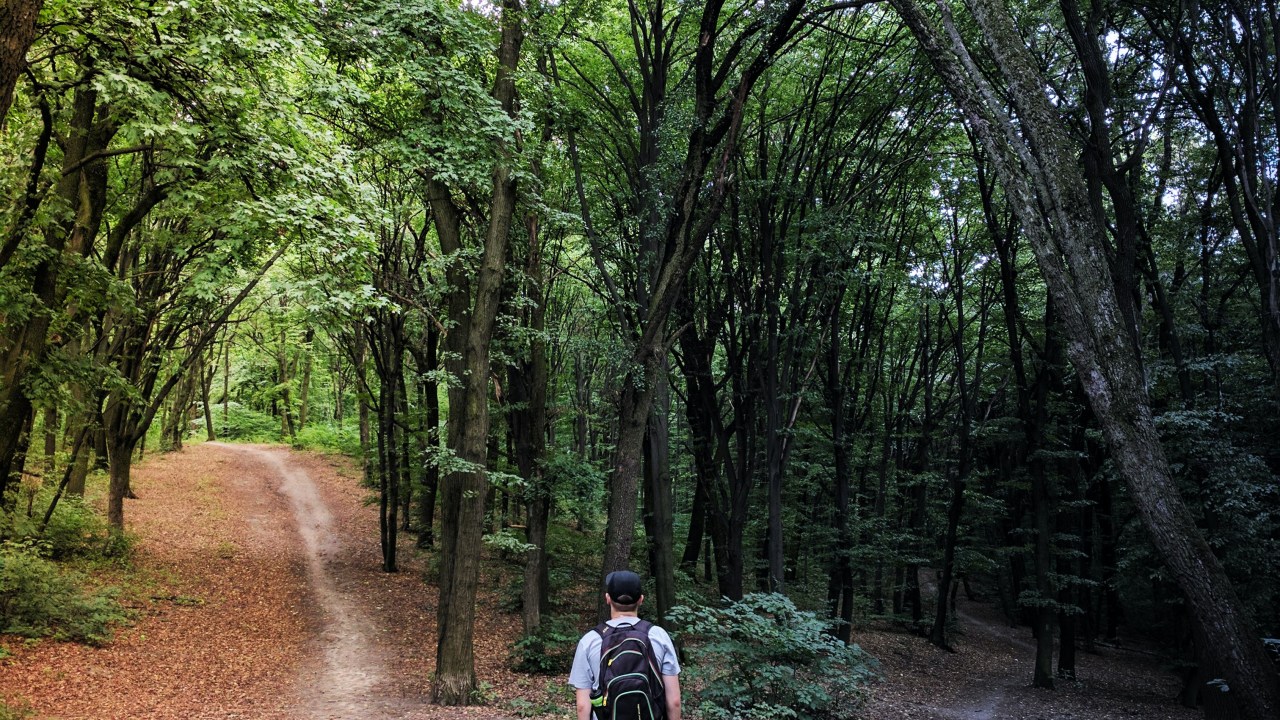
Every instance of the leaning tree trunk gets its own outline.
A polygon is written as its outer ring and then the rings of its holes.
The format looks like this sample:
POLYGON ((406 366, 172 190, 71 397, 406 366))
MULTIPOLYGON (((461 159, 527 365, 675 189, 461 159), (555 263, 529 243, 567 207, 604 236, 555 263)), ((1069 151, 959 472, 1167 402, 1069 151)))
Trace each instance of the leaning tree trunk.
POLYGON ((1023 225, 1069 341, 1067 350, 1143 523, 1185 595, 1201 636, 1215 638, 1205 649, 1211 661, 1222 672, 1245 717, 1262 719, 1280 716, 1280 681, 1252 622, 1219 561, 1199 531, 1172 478, 1104 256, 1105 231, 1091 212, 1074 151, 1059 114, 1047 97, 1039 66, 1023 43, 1006 8, 993 0, 967 0, 1004 87, 993 88, 978 68, 944 4, 938 4, 941 23, 927 15, 920 0, 891 0, 937 71, 991 159, 1007 197, 1023 225), (1005 99, 1013 105, 1014 116, 1005 109, 1005 99))

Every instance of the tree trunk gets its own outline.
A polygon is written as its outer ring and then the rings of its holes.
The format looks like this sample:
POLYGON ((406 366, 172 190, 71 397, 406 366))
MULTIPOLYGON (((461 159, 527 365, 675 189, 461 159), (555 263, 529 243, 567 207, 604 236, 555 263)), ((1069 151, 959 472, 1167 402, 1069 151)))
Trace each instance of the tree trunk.
POLYGON ((413 472, 412 457, 408 390, 404 370, 404 349, 405 339, 401 337, 398 345, 399 365, 397 369, 397 419, 396 423, 397 441, 396 450, 399 456, 398 464, 400 471, 397 484, 399 496, 400 518, 400 530, 409 533, 412 529, 413 472))
POLYGON ((419 375, 426 379, 420 380, 420 394, 423 398, 424 414, 424 425, 418 434, 424 443, 425 470, 423 474, 423 486, 419 504, 419 527, 418 547, 423 548, 431 547, 434 543, 434 529, 437 494, 439 483, 440 406, 438 384, 432 373, 438 368, 438 350, 439 334, 434 325, 427 328, 425 366, 419 366, 419 375))
MULTIPOLYGON (((456 459, 471 465, 472 470, 452 472, 444 478, 440 604, 438 615, 437 673, 432 692, 434 702, 445 705, 468 705, 475 685, 474 656, 474 619, 487 486, 486 453, 490 421, 488 403, 491 340, 499 304, 511 224, 516 198, 516 180, 505 158, 494 168, 492 179, 493 194, 489 209, 489 222, 476 280, 473 306, 454 289, 450 312, 469 304, 470 312, 460 312, 453 318, 460 321, 453 332, 465 331, 460 359, 464 369, 461 392, 450 394, 450 434, 456 459), (460 395, 461 404, 452 401, 460 395)), ((524 38, 520 0, 503 0, 500 24, 502 28, 493 96, 507 114, 515 111, 515 74, 524 38)))
POLYGON ((361 461, 364 483, 370 486, 371 472, 370 454, 372 450, 370 407, 371 396, 367 378, 368 331, 361 325, 355 329, 355 340, 356 346, 354 371, 358 380, 357 385, 358 432, 361 452, 361 461))
POLYGON ((36 24, 45 0, 7 0, 0 4, 0 129, 4 126, 7 114, 11 106, 17 81, 26 67, 26 54, 36 34, 36 24))
POLYGON ((130 486, 130 476, 133 459, 132 455, 137 441, 127 437, 118 437, 110 444, 109 459, 108 523, 114 532, 122 532, 124 527, 123 500, 132 494, 130 486))
MULTIPOLYGON (((619 403, 619 425, 609 481, 608 515, 606 527, 604 561, 602 575, 629 567, 637 510, 639 479, 642 473, 645 438, 655 385, 658 381, 661 349, 651 347, 642 356, 645 361, 637 369, 628 374, 624 382, 619 403)), ((602 620, 608 617, 608 610, 600 596, 597 607, 598 614, 602 620)))
POLYGON ((277 362, 277 378, 281 415, 281 428, 282 436, 292 443, 296 441, 297 428, 294 419, 292 407, 290 365, 288 358, 288 338, 285 330, 281 330, 279 336, 279 343, 276 354, 277 362))
POLYGON ((669 454, 670 450, 669 431, 670 395, 669 376, 665 365, 659 373, 646 440, 646 464, 647 516, 645 524, 650 546, 650 573, 654 580, 655 621, 661 624, 675 603, 674 509, 669 454))
POLYGON ((56 457, 58 446, 58 411, 56 405, 51 405, 45 408, 43 415, 44 467, 43 471, 46 477, 51 477, 55 467, 56 457))
POLYGON ((1053 629, 1054 611, 1049 604, 1055 596, 1051 580, 1052 560, 1050 545, 1051 526, 1050 522, 1051 502, 1048 486, 1049 481, 1042 461, 1033 461, 1032 474, 1032 494, 1034 519, 1036 587, 1038 604, 1032 608, 1034 620, 1034 635, 1037 641, 1032 686, 1052 689, 1054 685, 1053 662, 1054 634, 1053 629))
MULTIPOLYGON (((71 121, 63 146, 63 171, 55 187, 58 198, 74 211, 73 217, 49 227, 44 231, 46 254, 29 273, 22 276, 39 305, 49 311, 38 310, 25 320, 0 320, 0 498, 4 497, 9 484, 24 465, 29 439, 25 431, 33 409, 25 381, 29 372, 43 362, 50 343, 48 333, 53 311, 62 292, 59 281, 64 249, 87 247, 97 233, 106 199, 106 173, 103 161, 85 162, 92 154, 105 148, 114 134, 114 127, 95 121, 98 99, 96 89, 82 88, 75 91, 71 121)), ((30 41, 22 27, 1 25, 9 40, 0 50, 0 65, 13 62, 18 72, 25 66, 25 52, 30 41)), ((36 20, 24 14, 39 5, 4 6, 13 12, 12 22, 22 25, 36 20)), ((10 102, 13 84, 10 80, 6 86, 0 84, 0 101, 10 102)), ((0 83, 4 82, 5 67, 0 67, 0 83)))
POLYGON ((216 350, 214 354, 214 367, 206 368, 206 361, 202 357, 195 371, 200 379, 201 402, 206 430, 206 439, 210 442, 216 441, 216 433, 213 421, 213 412, 211 406, 211 387, 216 371, 216 350))
POLYGON ((314 329, 308 326, 304 334, 302 349, 304 354, 300 388, 299 389, 299 408, 297 428, 301 432, 306 426, 308 421, 311 384, 312 379, 314 354, 313 349, 314 329))
POLYGON ((1056 110, 1045 94, 1045 83, 1005 8, 990 0, 969 0, 968 4, 1003 83, 1002 92, 1018 115, 1016 125, 974 63, 944 6, 941 10, 946 25, 942 30, 916 0, 892 0, 989 154, 1006 193, 1027 234, 1069 340, 1068 352, 1146 529, 1186 595, 1200 633, 1215 640, 1205 650, 1222 673, 1247 718, 1280 716, 1280 683, 1258 633, 1214 553, 1199 532, 1174 483, 1152 417, 1145 388, 1102 252, 1104 232, 1092 215, 1073 150, 1056 110))

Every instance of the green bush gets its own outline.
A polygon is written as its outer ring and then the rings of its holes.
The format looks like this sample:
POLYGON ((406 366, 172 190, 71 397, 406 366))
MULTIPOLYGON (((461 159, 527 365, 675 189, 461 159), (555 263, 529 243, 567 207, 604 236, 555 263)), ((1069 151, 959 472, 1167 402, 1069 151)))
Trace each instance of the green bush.
POLYGON ((359 458, 361 451, 358 426, 354 425, 337 426, 326 424, 309 424, 297 433, 293 444, 295 448, 321 451, 336 452, 352 457, 359 458))
POLYGON ((78 558, 96 560, 127 555, 129 538, 116 538, 120 534, 111 532, 102 516, 79 497, 67 495, 61 498, 47 526, 41 529, 44 511, 52 500, 53 491, 46 488, 36 498, 33 504, 35 512, 29 517, 22 507, 10 512, 0 511, 0 538, 38 541, 44 556, 59 561, 78 558))
POLYGON ((0 720, 23 720, 34 716, 35 712, 28 703, 23 703, 15 705, 0 699, 0 720))
POLYGON ((281 427, 280 420, 268 414, 257 411, 237 403, 233 402, 228 404, 225 422, 220 407, 215 409, 213 416, 217 437, 221 440, 238 440, 250 442, 279 442, 281 438, 281 427))
POLYGON ((51 558, 57 560, 79 557, 100 557, 106 555, 114 555, 111 534, 107 524, 100 514, 84 503, 82 498, 75 496, 63 496, 40 537, 49 545, 51 558))
POLYGON ((560 616, 549 616, 544 618, 537 632, 523 637, 515 643, 511 656, 515 668, 520 671, 543 674, 567 674, 572 662, 577 642, 583 633, 575 628, 575 618, 560 616))
POLYGON ((66 571, 47 558, 48 544, 29 540, 0 542, 0 632, 29 637, 52 637, 99 645, 109 640, 112 626, 127 619, 125 612, 114 599, 110 591, 87 592, 82 589, 84 578, 77 573, 66 571))
POLYGON ((843 720, 856 717, 865 697, 864 687, 872 677, 874 661, 856 645, 845 645, 826 631, 829 622, 810 612, 799 611, 788 598, 779 594, 753 594, 724 608, 677 607, 670 612, 674 627, 681 628, 686 643, 689 704, 698 716, 714 720, 761 720, 779 718, 803 720, 843 720))

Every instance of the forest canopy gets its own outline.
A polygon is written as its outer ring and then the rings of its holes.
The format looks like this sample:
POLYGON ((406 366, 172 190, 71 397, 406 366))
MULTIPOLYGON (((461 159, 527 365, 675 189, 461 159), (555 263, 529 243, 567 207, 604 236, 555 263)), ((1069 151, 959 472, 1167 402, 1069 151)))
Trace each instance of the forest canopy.
POLYGON ((1277 1, 1143 4, 1126 0, 566 1, 13 0, 0 9, 0 437, 1 540, 23 535, 38 510, 83 493, 91 471, 108 473, 108 522, 123 531, 131 465, 144 448, 178 449, 189 436, 325 447, 357 455, 379 500, 382 569, 395 572, 400 532, 439 559, 437 702, 466 704, 474 688, 474 605, 484 542, 521 556, 520 605, 526 638, 545 638, 559 626, 559 592, 625 566, 644 568, 655 619, 682 618, 677 606, 773 593, 822 619, 844 644, 871 618, 900 621, 944 648, 954 640, 946 594, 971 581, 988 588, 1010 620, 1035 628, 1034 685, 1074 674, 1076 651, 1128 631, 1161 638, 1205 680, 1221 677, 1242 717, 1280 715, 1280 682, 1263 643, 1280 630, 1280 229, 1280 74, 1277 1), (563 530, 597 540, 590 569, 556 567, 563 530))

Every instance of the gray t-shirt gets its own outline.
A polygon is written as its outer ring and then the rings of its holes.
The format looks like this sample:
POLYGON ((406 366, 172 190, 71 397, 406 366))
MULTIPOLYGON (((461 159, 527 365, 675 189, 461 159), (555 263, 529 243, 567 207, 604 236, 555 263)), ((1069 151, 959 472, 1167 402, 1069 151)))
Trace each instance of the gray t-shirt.
MULTIPOLYGON (((571 672, 568 681, 571 686, 577 689, 595 689, 598 681, 597 675, 600 663, 602 639, 599 633, 591 630, 582 637, 577 646, 571 672)), ((660 627, 653 625, 649 631, 649 637, 661 675, 679 675, 680 669, 677 654, 669 634, 660 627)), ((640 618, 627 616, 608 620, 607 624, 613 627, 636 624, 640 618)))

